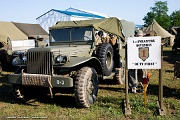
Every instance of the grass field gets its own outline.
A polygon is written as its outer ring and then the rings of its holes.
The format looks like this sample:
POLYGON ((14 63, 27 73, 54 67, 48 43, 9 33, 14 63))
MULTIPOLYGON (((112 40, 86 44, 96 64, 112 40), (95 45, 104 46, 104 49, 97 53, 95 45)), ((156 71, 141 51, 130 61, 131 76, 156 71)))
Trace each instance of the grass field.
POLYGON ((143 93, 136 93, 138 94, 129 93, 129 97, 131 109, 132 114, 127 116, 124 115, 124 109, 123 102, 125 98, 125 89, 124 85, 119 85, 113 84, 112 80, 107 80, 103 82, 99 85, 99 91, 98 95, 97 102, 89 108, 80 108, 76 105, 73 94, 57 94, 54 99, 51 99, 50 96, 38 96, 26 102, 20 101, 15 100, 12 95, 11 86, 7 81, 7 75, 12 72, 5 72, 4 70, 0 76, 0 119, 5 119, 12 118, 16 119, 20 118, 27 119, 33 119, 37 118, 41 119, 45 119, 76 120, 109 120, 138 119, 136 120, 143 119, 151 119, 158 120, 156 119, 163 120, 178 120, 180 117, 180 79, 173 80, 174 73, 173 68, 175 61, 180 61, 180 54, 176 53, 172 53, 170 47, 163 48, 163 70, 162 75, 164 92, 163 93, 164 98, 163 99, 164 107, 165 105, 166 116, 160 116, 158 112, 157 106, 158 94, 158 70, 151 70, 152 74, 149 84, 147 94, 147 103, 145 108, 143 101, 144 98, 143 93))

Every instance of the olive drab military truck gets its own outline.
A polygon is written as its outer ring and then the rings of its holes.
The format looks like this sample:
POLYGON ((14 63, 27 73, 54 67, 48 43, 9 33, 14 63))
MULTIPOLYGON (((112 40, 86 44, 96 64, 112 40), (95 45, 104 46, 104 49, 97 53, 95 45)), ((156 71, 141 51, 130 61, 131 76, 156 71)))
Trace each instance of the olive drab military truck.
MULTIPOLYGON (((111 18, 97 19, 90 20, 72 21, 62 21, 58 22, 53 26, 49 28, 50 46, 46 47, 41 47, 29 49, 25 54, 20 57, 16 58, 16 66, 19 66, 19 68, 14 74, 10 74, 8 77, 9 82, 13 85, 14 92, 17 98, 22 98, 26 96, 26 94, 23 94, 23 90, 27 87, 29 87, 28 91, 31 91, 31 87, 36 86, 47 88, 52 98, 55 94, 53 89, 68 88, 73 88, 74 90, 75 99, 78 105, 82 107, 88 107, 95 102, 98 94, 98 81, 111 77, 116 74, 115 70, 112 45, 110 43, 101 41, 98 43, 95 35, 97 31, 103 31, 104 33, 111 34, 118 37, 117 42, 119 45, 119 53, 124 47, 119 43, 124 43, 125 39, 124 33, 128 30, 123 31, 122 25, 120 20, 114 17, 111 18)), ((124 59, 124 56, 120 56, 119 60, 121 63, 124 59)), ((124 77, 124 72, 122 72, 120 76, 124 77)), ((120 66, 123 68, 123 65, 120 66)))
POLYGON ((17 40, 12 40, 8 37, 3 37, 5 36, 0 35, 0 72, 1 74, 2 70, 10 70, 10 71, 14 70, 14 66, 12 65, 13 59, 14 58, 25 53, 29 48, 34 48, 35 46, 35 40, 33 39, 17 40))

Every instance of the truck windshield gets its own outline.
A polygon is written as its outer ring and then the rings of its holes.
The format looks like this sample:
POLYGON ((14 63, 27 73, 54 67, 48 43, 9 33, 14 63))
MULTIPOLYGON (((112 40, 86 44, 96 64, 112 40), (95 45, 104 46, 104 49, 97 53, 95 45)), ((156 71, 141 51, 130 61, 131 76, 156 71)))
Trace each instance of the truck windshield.
POLYGON ((75 28, 58 29, 55 29, 50 31, 51 38, 51 42, 75 42, 78 41, 76 42, 80 41, 78 42, 83 41, 87 41, 92 40, 92 36, 93 36, 92 32, 93 28, 91 27, 77 27, 75 28))

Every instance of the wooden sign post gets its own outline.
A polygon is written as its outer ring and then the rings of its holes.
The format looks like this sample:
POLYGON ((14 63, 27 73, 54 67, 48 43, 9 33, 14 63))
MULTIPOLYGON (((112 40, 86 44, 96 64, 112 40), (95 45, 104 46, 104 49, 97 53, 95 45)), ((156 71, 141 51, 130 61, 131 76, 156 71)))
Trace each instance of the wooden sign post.
MULTIPOLYGON (((163 103, 163 87, 162 74, 162 69, 163 68, 159 69, 159 91, 157 104, 159 109, 159 113, 161 116, 165 116, 166 114, 165 109, 163 103)), ((161 61, 163 61, 163 56, 162 58, 163 54, 163 51, 162 53, 163 49, 163 44, 161 47, 161 52, 162 56, 161 57, 161 61)), ((161 63, 162 65, 162 62, 161 63)))
MULTIPOLYGON (((160 115, 165 115, 165 113, 163 105, 163 94, 162 75, 162 58, 161 53, 162 55, 161 37, 159 36, 155 36, 151 37, 129 37, 127 41, 127 55, 126 53, 127 61, 126 59, 127 70, 130 69, 159 69, 159 90, 158 103, 159 107, 160 115)), ((125 106, 125 115, 129 113, 126 113, 126 109, 129 109, 130 107, 128 98, 126 98, 125 101, 126 104, 124 104, 129 106, 125 106)), ((127 75, 128 75, 126 72, 126 87, 128 87, 128 79, 127 75)), ((144 86, 147 90, 147 84, 146 84, 144 86)), ((128 96, 126 91, 126 97, 128 97, 128 96)), ((146 104, 145 100, 144 99, 144 104, 146 104)))

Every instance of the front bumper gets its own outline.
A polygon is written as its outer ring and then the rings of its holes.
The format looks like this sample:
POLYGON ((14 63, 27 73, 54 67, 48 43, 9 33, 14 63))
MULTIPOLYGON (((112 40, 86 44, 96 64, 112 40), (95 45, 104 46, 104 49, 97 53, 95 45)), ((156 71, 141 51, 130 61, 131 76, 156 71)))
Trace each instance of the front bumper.
MULTIPOLYGON (((73 79, 71 77, 67 77, 59 75, 55 75, 53 76, 49 76, 51 80, 50 82, 51 82, 52 87, 73 87, 73 79)), ((8 74, 8 79, 9 83, 14 84, 19 84, 23 85, 22 78, 22 74, 10 74, 9 76, 8 74)), ((31 78, 27 80, 30 80, 30 82, 35 81, 37 83, 36 81, 37 81, 37 77, 36 80, 35 80, 31 80, 31 78)), ((40 86, 42 85, 34 84, 34 86, 40 86)), ((26 84, 26 86, 32 86, 32 84, 31 85, 26 84)), ((31 76, 31 75, 35 75, 33 74, 27 74, 31 76)), ((38 83, 40 81, 42 81, 38 79, 38 83)), ((43 76, 42 74, 41 76, 43 76)))

